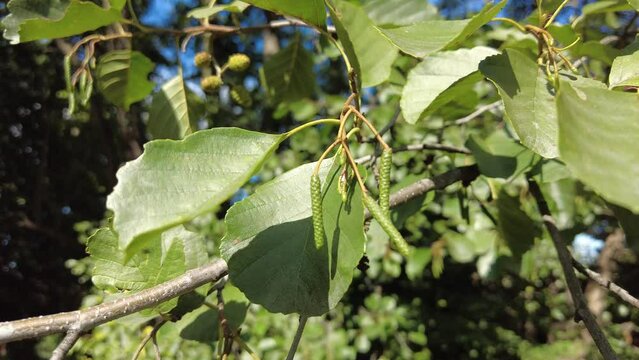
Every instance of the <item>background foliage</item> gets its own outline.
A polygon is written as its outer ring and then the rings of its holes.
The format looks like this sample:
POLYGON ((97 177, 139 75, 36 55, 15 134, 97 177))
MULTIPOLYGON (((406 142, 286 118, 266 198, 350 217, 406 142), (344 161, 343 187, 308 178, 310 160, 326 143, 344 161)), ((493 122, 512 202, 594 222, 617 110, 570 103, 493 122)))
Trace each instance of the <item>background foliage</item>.
MULTIPOLYGON (((396 148, 418 143, 445 144, 462 152, 429 150, 394 154, 393 189, 476 162, 482 175, 467 188, 457 184, 391 209, 392 219, 415 250, 406 260, 388 246, 388 238, 375 220, 367 229, 366 258, 344 271, 346 279, 327 284, 331 299, 296 311, 316 315, 335 305, 327 314, 310 319, 298 352, 303 359, 443 359, 595 359, 599 355, 580 325, 573 323, 573 310, 553 248, 531 198, 526 196, 525 173, 533 174, 547 197, 565 239, 574 239, 573 252, 583 262, 611 275, 632 293, 638 294, 636 215, 639 194, 632 182, 637 176, 637 137, 610 137, 612 123, 621 133, 636 134, 639 109, 635 92, 638 82, 637 12, 632 1, 571 1, 548 30, 564 47, 580 36, 581 40, 564 54, 582 63, 578 75, 560 73, 562 91, 555 106, 551 79, 534 63, 538 43, 509 24, 488 21, 495 15, 537 23, 533 1, 512 1, 484 8, 483 1, 439 1, 405 0, 390 9, 385 0, 333 1, 329 19, 362 81, 363 110, 379 129, 398 119, 385 138, 396 148), (424 31, 447 31, 437 44, 419 44, 424 31), (455 123, 486 105, 491 108, 467 123, 455 123), (618 228, 625 225, 626 245, 614 241, 618 228), (561 154, 561 161, 541 158, 561 154), (612 163, 606 152, 619 154, 612 163)), ((90 2, 66 1, 45 16, 18 10, 21 0, 13 0, 4 11, 5 39, 0 39, 0 112, 0 294, 0 320, 10 320, 97 304, 114 296, 115 290, 134 290, 152 286, 218 256, 228 258, 237 251, 258 258, 279 233, 254 236, 276 224, 288 235, 308 228, 307 190, 290 172, 303 172, 332 141, 333 127, 323 125, 305 130, 288 139, 279 135, 313 119, 336 116, 350 92, 344 64, 337 49, 311 28, 293 26, 216 37, 196 36, 181 50, 168 32, 141 32, 139 36, 96 44, 95 93, 84 103, 79 90, 71 112, 63 58, 81 38, 27 41, 82 33, 121 19, 125 1, 111 1, 109 10, 90 2), (204 94, 199 81, 212 70, 195 68, 192 57, 200 50, 210 51, 221 65, 233 53, 248 53, 252 63, 245 73, 226 72, 220 92, 204 94), (195 145, 223 132, 227 143, 256 146, 249 155, 240 146, 213 165, 204 158, 186 163, 170 160, 176 146, 187 154, 195 145), (118 167, 135 158, 118 176, 125 183, 127 169, 176 170, 175 177, 150 184, 132 173, 129 184, 113 192, 118 167), (107 231, 113 212, 131 211, 150 225, 116 237, 107 231), (161 234, 175 222, 143 216, 161 203, 192 223, 161 234), (258 213, 253 233, 224 219, 226 213, 258 213), (230 181, 224 165, 234 161, 260 171, 230 181), (248 89, 253 106, 243 107, 232 100, 231 91, 240 85, 248 89), (279 198, 287 210, 270 219, 260 203, 279 198), (167 184, 183 191, 161 197, 130 200, 136 194, 153 194, 167 184), (76 12, 98 12, 90 24, 71 22, 76 12), (240 249, 219 246, 224 235, 245 241, 240 249), (152 139, 179 138, 198 132, 180 144, 164 141, 143 145, 152 139), (148 243, 163 244, 155 252, 131 254, 148 243), (168 155, 141 151, 168 147, 168 155), (206 188, 212 177, 225 181, 206 188), (216 173, 201 172, 205 165, 216 169, 216 173), (231 125, 248 131, 217 129, 231 125)), ((128 359, 162 312, 175 317, 157 333, 162 355, 167 358, 212 358, 219 333, 215 297, 202 288, 191 300, 183 298, 97 328, 83 336, 70 355, 78 359, 128 359)), ((254 305, 230 283, 223 292, 228 320, 244 341, 264 359, 284 359, 297 324, 297 316, 270 313, 294 306, 267 298, 254 305)), ((143 26, 161 28, 196 27, 203 16, 220 25, 258 26, 281 17, 254 6, 230 7, 227 1, 208 9, 191 0, 131 2, 143 26)), ((620 358, 639 358, 638 312, 584 280, 586 295, 620 358)), ((0 348, 0 359, 47 358, 60 337, 52 336, 37 342, 18 342, 0 348)), ((323 10, 310 1, 289 14, 317 26, 324 24, 323 10)), ((296 245, 274 254, 256 273, 268 274, 270 264, 298 254, 296 245)), ((259 289, 261 278, 238 276, 237 285, 257 289, 250 297, 270 297, 259 289)), ((342 236, 357 244, 364 242, 357 228, 345 225, 342 236)), ((273 282, 286 294, 292 270, 284 270, 273 282)), ((373 143, 354 147, 356 158, 375 152, 373 143)), ((243 273, 248 264, 230 259, 230 273, 243 273)), ((88 54, 86 47, 70 60, 75 70, 88 54)), ((300 271, 299 283, 319 278, 312 270, 300 271)), ((357 262, 361 254, 354 249, 345 263, 357 262)), ((206 145, 212 152, 225 150, 218 142, 206 145)), ((350 214, 360 223, 362 208, 350 214)), ((153 359, 151 346, 140 357, 153 359)), ((544 1, 553 10, 561 1, 544 1)), ((103 33, 113 34, 118 27, 111 25, 103 33)), ((267 1, 250 1, 269 9, 267 1)), ((336 176, 328 165, 324 176, 336 176)))

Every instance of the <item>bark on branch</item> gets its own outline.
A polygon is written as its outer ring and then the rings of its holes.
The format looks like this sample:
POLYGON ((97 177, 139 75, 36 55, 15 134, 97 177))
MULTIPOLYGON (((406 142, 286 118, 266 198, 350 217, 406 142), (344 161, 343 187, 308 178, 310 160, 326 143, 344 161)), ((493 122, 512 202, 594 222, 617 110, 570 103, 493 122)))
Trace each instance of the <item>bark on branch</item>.
POLYGON ((536 201, 538 209, 542 217, 544 224, 550 235, 566 280, 567 286, 575 306, 575 321, 583 320, 585 326, 592 337, 597 347, 605 360, 612 360, 618 358, 612 349, 604 333, 589 309, 579 281, 576 276, 573 267, 572 257, 563 241, 547 203, 537 183, 533 180, 529 178, 529 189, 536 201))
POLYGON ((227 264, 222 260, 217 260, 212 263, 196 269, 189 270, 184 274, 164 283, 119 299, 92 307, 80 310, 30 318, 14 321, 0 323, 0 344, 30 338, 39 337, 56 333, 65 332, 69 333, 74 332, 82 333, 99 325, 110 321, 154 306, 180 295, 190 292, 207 283, 216 281, 227 274, 227 264))
POLYGON ((573 267, 579 272, 587 277, 599 285, 607 289, 616 295, 622 300, 626 302, 635 308, 639 309, 639 299, 636 298, 629 294, 627 290, 621 287, 610 280, 606 279, 605 277, 598 273, 586 267, 582 264, 573 258, 572 263, 573 267))

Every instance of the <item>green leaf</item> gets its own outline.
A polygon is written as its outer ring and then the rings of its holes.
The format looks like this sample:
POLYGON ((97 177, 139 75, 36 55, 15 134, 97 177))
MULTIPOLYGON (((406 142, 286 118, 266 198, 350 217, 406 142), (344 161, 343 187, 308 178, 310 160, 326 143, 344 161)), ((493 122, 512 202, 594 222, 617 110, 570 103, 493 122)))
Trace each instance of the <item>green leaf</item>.
POLYGON ((557 227, 561 230, 573 228, 576 209, 575 203, 576 193, 576 181, 572 179, 563 179, 563 180, 542 184, 542 190, 548 202, 551 211, 555 219, 557 227))
POLYGON ((394 25, 398 26, 414 24, 419 22, 433 19, 438 17, 436 7, 429 3, 421 0, 396 0, 392 1, 384 0, 371 0, 364 3, 364 8, 371 20, 377 25, 394 25))
POLYGON ((532 219, 522 210, 520 198, 511 196, 506 191, 502 189, 499 193, 496 203, 498 211, 498 229, 502 237, 505 241, 512 254, 516 259, 520 259, 525 252, 532 248, 535 238, 541 234, 540 230, 532 219))
POLYGON ((110 102, 127 110, 131 104, 141 100, 151 93, 154 87, 154 83, 148 80, 148 76, 154 67, 154 63, 140 52, 128 50, 115 50, 104 55, 99 59, 96 71, 99 89, 110 102))
MULTIPOLYGON (((506 49, 504 54, 490 57, 481 62, 479 66, 481 72, 495 84, 503 101, 507 117, 522 143, 531 150, 547 158, 553 158, 558 156, 557 140, 557 115, 555 103, 555 91, 551 82, 536 62, 520 51, 513 49, 506 49)), ((573 75, 562 74, 562 78, 584 85, 606 87, 603 83, 573 75)))
POLYGON ((334 6, 329 8, 332 19, 335 25, 338 36, 351 65, 358 75, 362 86, 367 87, 378 85, 389 78, 392 65, 397 55, 397 51, 394 47, 375 27, 363 8, 355 4, 342 0, 334 1, 334 6))
POLYGON ((338 162, 326 160, 321 168, 320 177, 324 185, 322 206, 326 240, 321 248, 316 249, 313 236, 310 190, 310 179, 315 163, 307 164, 296 168, 259 187, 253 195, 234 205, 228 212, 226 217, 227 233, 221 243, 221 254, 228 263, 230 278, 246 295, 252 302, 262 305, 271 312, 296 313, 305 316, 319 316, 335 306, 349 287, 355 268, 363 254, 365 239, 363 230, 364 212, 359 188, 352 183, 352 195, 347 203, 342 203, 337 188, 340 174, 338 162))
POLYGON ((591 15, 612 12, 620 11, 624 11, 631 10, 629 3, 638 0, 628 0, 628 3, 627 2, 623 0, 600 0, 595 2, 584 5, 582 9, 582 12, 584 16, 591 15))
POLYGON ((482 175, 493 178, 498 178, 511 179, 522 174, 528 169, 533 166, 538 159, 535 154, 505 135, 501 132, 495 132, 485 139, 481 139, 475 135, 471 135, 466 143, 466 147, 470 149, 477 163, 482 175))
MULTIPOLYGON (((137 291, 154 286, 176 277, 188 270, 204 265, 208 260, 204 239, 201 235, 185 230, 181 225, 158 235, 154 245, 145 252, 136 254, 128 260, 124 251, 119 249, 117 236, 111 229, 102 228, 89 238, 87 245, 87 250, 94 262, 95 266, 92 272, 92 281, 96 287, 110 291, 137 291)), ((178 303, 176 298, 157 307, 157 310, 168 311, 178 303)))
POLYGON ((630 5, 634 7, 638 12, 639 10, 639 0, 627 0, 630 5))
POLYGON ((589 57, 603 62, 607 65, 611 65, 614 59, 620 55, 621 55, 622 51, 613 47, 609 45, 603 44, 599 41, 591 40, 593 41, 588 41, 575 48, 573 51, 574 56, 579 57, 589 57))
POLYGON ((234 1, 228 4, 208 6, 201 7, 191 10, 186 15, 186 16, 201 19, 208 18, 220 12, 224 11, 228 11, 234 13, 242 13, 247 8, 251 5, 242 1, 234 1))
POLYGON ((448 252, 455 261, 459 263, 467 263, 473 260, 475 256, 474 246, 472 241, 468 238, 462 234, 456 232, 450 231, 445 234, 444 237, 446 241, 446 245, 448 252))
POLYGON ((264 84, 271 99, 276 103, 284 101, 294 101, 309 97, 315 91, 315 75, 313 72, 313 57, 304 49, 301 38, 298 35, 288 46, 277 53, 270 58, 264 63, 263 74, 264 84))
POLYGON ((562 82, 557 101, 558 112, 561 119, 559 126, 559 148, 561 157, 576 178, 585 183, 611 202, 625 207, 634 212, 639 212, 639 160, 639 104, 636 94, 619 92, 598 88, 574 86, 567 82, 562 82))
POLYGON ((286 135, 271 135, 234 128, 216 128, 196 132, 179 141, 167 140, 155 140, 145 144, 144 153, 137 159, 126 164, 117 173, 118 183, 113 192, 107 199, 107 207, 114 211, 114 228, 120 237, 119 242, 121 247, 131 254, 150 243, 156 234, 172 227, 192 220, 196 217, 211 211, 235 193, 262 165, 284 139, 286 135))
POLYGON ((431 20, 418 23, 412 25, 397 27, 388 27, 380 28, 380 31, 396 46, 405 53, 419 58, 423 58, 437 51, 454 45, 464 40, 481 27, 493 19, 505 5, 507 1, 501 1, 495 4, 487 4, 480 12, 470 19, 462 20, 431 20))
POLYGON ((442 52, 431 55, 415 67, 409 72, 407 82, 403 90, 400 104, 404 119, 409 123, 413 124, 419 120, 423 119, 440 107, 454 100, 458 97, 472 90, 472 86, 481 78, 477 73, 479 63, 485 58, 499 53, 495 50, 487 47, 475 47, 477 48, 442 52), (462 80, 467 77, 466 81, 462 80))
POLYGON ((112 6, 107 9, 88 1, 68 0, 12 0, 7 4, 10 14, 3 19, 2 23, 5 28, 4 37, 14 44, 43 39, 55 39, 83 33, 121 20, 121 10, 124 2, 120 0, 111 2, 112 6))
POLYGON ((620 56, 614 59, 609 77, 609 86, 611 89, 617 87, 630 86, 639 87, 639 50, 630 55, 624 56, 620 56))
POLYGON ((296 0, 244 0, 246 2, 261 8, 285 15, 296 17, 312 25, 324 27, 326 20, 326 14, 325 5, 323 0, 306 0, 302 1, 296 0))
POLYGON ((147 125, 147 129, 153 138, 158 139, 180 139, 193 132, 189 115, 189 105, 187 99, 187 92, 182 75, 181 73, 164 84, 158 92, 154 95, 149 114, 149 119, 147 125))

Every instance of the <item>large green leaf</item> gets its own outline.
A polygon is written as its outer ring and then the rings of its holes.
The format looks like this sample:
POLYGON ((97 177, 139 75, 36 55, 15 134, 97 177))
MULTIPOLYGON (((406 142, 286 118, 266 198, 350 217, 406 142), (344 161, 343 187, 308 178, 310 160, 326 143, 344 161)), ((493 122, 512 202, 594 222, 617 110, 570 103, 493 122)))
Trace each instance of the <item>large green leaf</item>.
MULTIPOLYGON (((559 155, 557 145, 557 113, 555 103, 555 91, 551 82, 547 77, 544 71, 530 57, 516 49, 506 49, 504 54, 490 57, 481 62, 479 66, 481 72, 495 84, 503 101, 507 117, 521 141, 526 146, 537 153, 547 158, 553 158, 559 155)), ((590 86, 606 87, 603 83, 573 75, 562 74, 562 78, 573 82, 590 86)))
POLYGON ((626 86, 630 86, 639 87, 639 51, 632 53, 632 54, 615 58, 612 65, 609 77, 609 87, 612 88, 626 86))
POLYGON ((235 13, 242 13, 247 8, 251 5, 242 1, 233 1, 232 3, 226 4, 200 7, 189 11, 186 16, 197 18, 208 18, 218 13, 223 11, 227 11, 235 13))
POLYGON ((397 49, 385 38, 378 31, 364 9, 360 6, 343 0, 334 1, 334 6, 330 7, 331 17, 335 25, 338 36, 351 65, 357 73, 363 87, 375 86, 387 80, 391 72, 391 67, 397 55, 397 49))
POLYGON ((107 199, 107 208, 114 210, 114 229, 119 235, 119 245, 131 254, 150 242, 157 233, 172 227, 192 220, 196 217, 212 210, 235 193, 265 161, 285 138, 285 135, 271 135, 234 128, 215 128, 194 133, 180 141, 166 140, 155 140, 145 144, 144 153, 137 159, 126 164, 117 173, 118 183, 113 192, 107 199))
POLYGON ((574 86, 567 82, 562 82, 557 104, 560 119, 559 126, 559 149, 561 157, 575 177, 591 187, 609 201, 627 208, 634 212, 639 213, 639 149, 639 102, 636 94, 619 92, 599 88, 574 86))
POLYGON ((384 27, 379 29, 383 34, 390 39, 392 43, 405 53, 416 57, 423 58, 435 52, 463 41, 482 26, 489 22, 505 5, 507 1, 501 1, 495 4, 488 4, 476 15, 470 19, 462 20, 431 20, 418 23, 412 25, 397 27, 384 27))
POLYGON ((315 76, 313 72, 313 58, 304 48, 300 37, 296 37, 288 46, 277 53, 270 58, 264 63, 263 74, 264 84, 271 99, 276 103, 284 101, 294 101, 309 97, 315 89, 315 76))
POLYGON ((326 15, 325 5, 323 0, 306 0, 302 1, 298 0, 244 0, 246 2, 265 9, 284 15, 288 15, 302 19, 310 24, 322 27, 325 25, 326 15))
POLYGON ((1 21, 5 28, 4 37, 14 44, 36 40, 60 38, 83 33, 121 20, 121 10, 124 2, 120 0, 111 1, 111 8, 103 8, 89 1, 67 0, 12 0, 6 5, 11 13, 1 21))
POLYGON ((495 132, 486 138, 482 139, 475 135, 471 135, 466 143, 466 147, 471 150, 474 157, 477 162, 481 174, 488 177, 510 179, 520 175, 533 166, 538 158, 535 154, 505 135, 501 132, 495 132))
POLYGON ((260 304, 271 312, 296 313, 307 316, 321 315, 335 306, 351 283, 354 269, 363 254, 365 239, 363 229, 364 213, 359 189, 355 186, 352 196, 346 204, 341 202, 337 187, 340 173, 338 162, 326 160, 321 169, 320 176, 324 183, 322 201, 324 224, 326 237, 323 247, 316 248, 313 237, 310 191, 310 176, 316 164, 307 164, 294 169, 258 188, 255 194, 236 204, 229 210, 226 217, 227 233, 222 241, 221 254, 228 261, 230 278, 247 296, 252 302, 260 304))
POLYGON ((639 11, 639 0, 628 0, 628 3, 632 6, 639 11))
POLYGON ((168 81, 162 86, 159 92, 154 95, 150 110, 147 129, 154 139, 180 139, 193 132, 189 114, 189 108, 187 98, 187 92, 182 74, 180 74, 168 81))
POLYGON ((398 26, 414 24, 419 22, 433 19, 438 17, 436 7, 429 3, 421 0, 395 0, 391 1, 385 0, 373 0, 365 2, 364 7, 370 19, 377 25, 394 25, 398 26))
POLYGON ((621 0, 600 0, 595 2, 584 5, 582 9, 582 14, 586 16, 588 15, 592 15, 611 12, 632 10, 628 3, 638 0, 628 0, 628 2, 621 0))
MULTIPOLYGON (((111 229, 105 228, 99 230, 88 239, 87 250, 94 262, 94 268, 92 272, 92 281, 96 287, 110 291, 137 291, 157 285, 178 276, 191 269, 204 265, 208 260, 204 238, 200 235, 186 230, 181 225, 157 236, 154 246, 150 247, 148 251, 139 253, 128 259, 125 252, 119 248, 117 236, 111 229)), ((161 305, 157 310, 168 311, 177 304, 177 298, 161 305)))
POLYGON ((131 104, 141 100, 151 93, 154 87, 154 83, 148 80, 148 76, 154 67, 154 63, 144 55, 138 51, 124 50, 115 50, 106 54, 99 59, 96 73, 98 81, 98 87, 107 99, 115 105, 128 109, 131 104))
POLYGON ((479 63, 485 58, 499 53, 495 50, 487 47, 477 47, 472 49, 465 49, 436 53, 427 58, 409 72, 406 85, 404 87, 400 104, 403 116, 407 122, 412 124, 425 117, 447 103, 452 101, 468 92, 475 83, 481 76, 468 76, 477 72, 479 63), (459 81, 467 77, 467 81, 459 81))

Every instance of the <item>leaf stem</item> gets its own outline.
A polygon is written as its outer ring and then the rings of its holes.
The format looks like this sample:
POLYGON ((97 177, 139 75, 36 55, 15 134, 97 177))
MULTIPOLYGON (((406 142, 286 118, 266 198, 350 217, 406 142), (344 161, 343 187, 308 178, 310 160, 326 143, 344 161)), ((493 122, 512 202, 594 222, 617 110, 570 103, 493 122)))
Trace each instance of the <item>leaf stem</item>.
POLYGON ((293 129, 286 133, 286 139, 305 129, 309 127, 310 127, 321 124, 329 124, 340 125, 341 121, 337 119, 328 118, 326 119, 320 119, 312 121, 309 122, 301 125, 293 129))
POLYGON ((322 162, 334 147, 340 143, 339 139, 333 142, 322 154, 318 160, 315 168, 313 173, 314 175, 318 174, 320 167, 322 162))
POLYGON ((286 358, 286 360, 293 360, 304 330, 308 317, 303 315, 300 315, 299 324, 288 354, 286 358))
POLYGON ((345 140, 341 140, 342 146, 342 148, 352 168, 357 180, 360 187, 364 195, 368 192, 366 187, 360 174, 356 163, 351 153, 345 140))
POLYGON ((373 133, 375 137, 376 137, 378 141, 384 149, 388 149, 390 148, 387 144, 383 139, 377 130, 371 122, 362 114, 356 109, 354 107, 350 106, 350 108, 357 117, 362 120, 373 133))
POLYGON ((507 18, 500 17, 496 17, 492 19, 494 20, 492 21, 499 21, 508 23, 514 26, 524 33, 528 32, 526 28, 517 22, 511 19, 507 18))
POLYGON ((544 25, 544 29, 548 28, 554 21, 560 12, 570 0, 564 0, 559 6, 548 20, 544 25))

